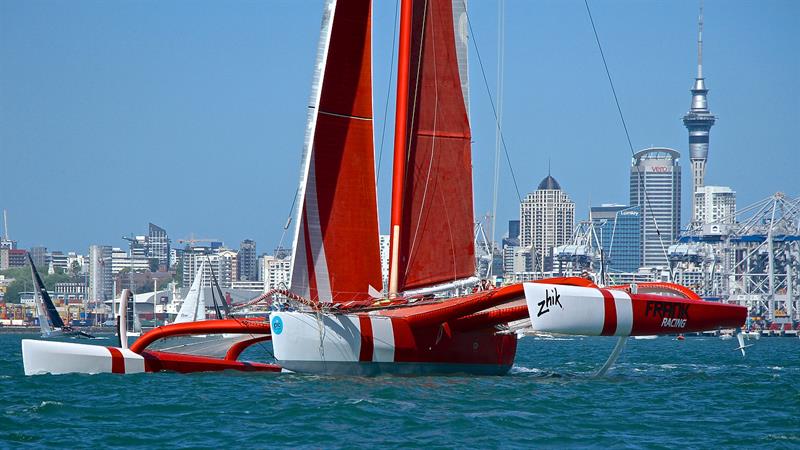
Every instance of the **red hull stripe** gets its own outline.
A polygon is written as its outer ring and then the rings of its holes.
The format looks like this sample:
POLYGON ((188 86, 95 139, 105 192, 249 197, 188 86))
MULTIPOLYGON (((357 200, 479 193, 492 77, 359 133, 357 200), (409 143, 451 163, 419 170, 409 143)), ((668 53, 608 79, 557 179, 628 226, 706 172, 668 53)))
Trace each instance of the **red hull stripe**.
POLYGON ((369 316, 361 315, 359 317, 361 346, 360 347, 359 361, 364 362, 371 362, 373 358, 373 352, 374 348, 372 324, 369 316))
POLYGON ((606 336, 612 336, 616 333, 617 325, 617 313, 615 300, 611 292, 605 289, 600 289, 604 300, 604 323, 601 335, 606 336))
POLYGON ((106 347, 109 351, 111 355, 112 361, 112 373, 125 374, 125 365, 124 358, 120 350, 114 347, 106 347))

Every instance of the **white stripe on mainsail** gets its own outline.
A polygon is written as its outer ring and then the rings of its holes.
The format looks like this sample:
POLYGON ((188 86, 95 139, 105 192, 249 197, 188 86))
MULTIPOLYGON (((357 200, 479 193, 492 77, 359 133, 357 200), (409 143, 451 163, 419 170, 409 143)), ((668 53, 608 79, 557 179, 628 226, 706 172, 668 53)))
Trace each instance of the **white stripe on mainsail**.
POLYGON ((290 290, 294 293, 306 299, 310 298, 310 288, 306 251, 305 233, 301 230, 297 238, 297 248, 301 250, 294 253, 294 265, 291 275, 291 279, 290 290))
POLYGON ((325 253, 319 214, 317 198, 315 163, 312 157, 309 166, 309 175, 306 187, 306 217, 311 255, 305 255, 311 257, 314 264, 315 275, 318 298, 320 302, 331 302, 332 299, 328 269, 325 253))
POLYGON ((452 3, 454 39, 458 64, 460 82, 466 111, 469 118, 470 106, 468 71, 468 42, 469 36, 468 31, 469 29, 467 19, 467 0, 453 0, 452 3))

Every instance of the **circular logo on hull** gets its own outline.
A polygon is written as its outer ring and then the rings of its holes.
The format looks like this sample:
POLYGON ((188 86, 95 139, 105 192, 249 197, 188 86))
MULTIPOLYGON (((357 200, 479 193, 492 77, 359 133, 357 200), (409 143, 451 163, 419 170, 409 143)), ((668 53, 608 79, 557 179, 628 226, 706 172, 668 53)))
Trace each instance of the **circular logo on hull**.
POLYGON ((273 334, 280 335, 283 329, 283 323, 282 319, 278 316, 274 316, 271 322, 271 331, 273 334))

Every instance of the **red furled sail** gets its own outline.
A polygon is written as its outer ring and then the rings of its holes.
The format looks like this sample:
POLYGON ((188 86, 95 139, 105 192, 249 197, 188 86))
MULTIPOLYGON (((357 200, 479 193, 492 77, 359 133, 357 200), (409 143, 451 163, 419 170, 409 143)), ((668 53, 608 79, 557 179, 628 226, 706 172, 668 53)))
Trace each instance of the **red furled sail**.
POLYGON ((304 297, 325 303, 369 299, 370 287, 381 291, 381 275, 373 141, 371 68, 371 0, 329 0, 326 5, 318 54, 317 69, 311 101, 301 184, 298 193, 299 204, 293 253, 291 291, 304 297))
POLYGON ((454 0, 414 0, 410 6, 405 0, 405 16, 401 16, 398 86, 398 118, 403 115, 396 128, 395 165, 392 213, 392 233, 390 293, 462 279, 475 274, 470 129, 462 80, 466 75, 458 70, 465 67, 464 1, 460 0, 454 9, 454 0))

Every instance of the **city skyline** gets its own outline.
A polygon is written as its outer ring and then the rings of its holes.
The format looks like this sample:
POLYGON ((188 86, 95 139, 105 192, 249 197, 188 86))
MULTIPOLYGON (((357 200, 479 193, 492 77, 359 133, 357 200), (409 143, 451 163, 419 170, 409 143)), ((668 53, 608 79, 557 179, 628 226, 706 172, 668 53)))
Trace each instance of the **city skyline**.
MULTIPOLYGON (((91 243, 125 247, 122 236, 150 221, 166 228, 174 241, 194 233, 199 237, 218 236, 230 245, 251 237, 265 248, 291 245, 291 230, 280 240, 296 186, 321 8, 316 4, 241 4, 232 9, 202 2, 186 6, 145 1, 118 8, 96 2, 38 7, 22 1, 5 1, 0 8, 0 148, 4 169, 0 208, 8 209, 10 234, 21 246, 86 252, 91 243), (54 195, 67 192, 69 201, 52 202, 54 195), (236 197, 236 209, 226 204, 236 197)), ((588 217, 588 205, 627 202, 630 155, 582 2, 542 4, 532 2, 507 5, 505 88, 503 129, 522 196, 534 190, 551 160, 553 173, 576 204, 576 219, 588 217)), ((754 5, 707 0, 705 7, 703 70, 712 109, 719 119, 713 130, 705 183, 732 187, 742 207, 782 190, 793 197, 799 194, 789 162, 798 160, 792 147, 791 126, 800 122, 800 62, 790 57, 800 41, 791 19, 800 13, 797 3, 777 1, 754 5)), ((683 170, 689 174, 689 149, 681 118, 689 109, 696 69, 697 1, 666 4, 590 3, 636 152, 651 145, 678 149, 683 170)), ((490 210, 495 125, 473 46, 469 49, 476 218, 490 210)), ((380 148, 388 86, 394 5, 374 5, 376 153, 380 148)), ((496 4, 471 3, 470 17, 491 90, 495 85, 496 4)), ((392 124, 391 99, 379 177, 379 204, 382 233, 387 228, 392 124)), ((518 216, 519 201, 503 160, 497 224, 518 216)), ((691 177, 683 177, 682 226, 691 219, 691 177)))

